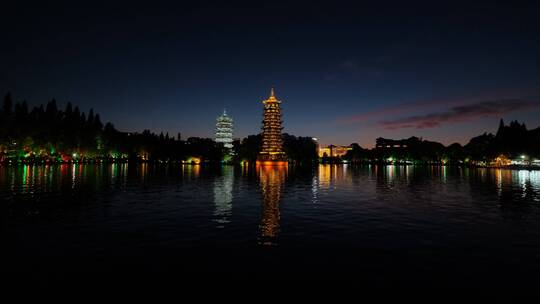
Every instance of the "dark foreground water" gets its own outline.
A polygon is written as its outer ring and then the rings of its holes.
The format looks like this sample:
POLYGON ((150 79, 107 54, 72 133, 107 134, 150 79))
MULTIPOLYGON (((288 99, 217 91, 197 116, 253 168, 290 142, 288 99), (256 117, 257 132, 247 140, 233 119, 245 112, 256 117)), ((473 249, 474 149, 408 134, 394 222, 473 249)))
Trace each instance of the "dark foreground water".
POLYGON ((154 281, 164 277, 180 279, 221 280, 232 278, 259 279, 353 279, 370 286, 414 285, 419 286, 536 286, 540 277, 540 171, 530 171, 401 166, 371 166, 359 167, 327 165, 312 168, 164 166, 140 164, 120 165, 75 165, 0 167, 3 269, 19 279, 44 283, 59 280, 131 280, 154 281))

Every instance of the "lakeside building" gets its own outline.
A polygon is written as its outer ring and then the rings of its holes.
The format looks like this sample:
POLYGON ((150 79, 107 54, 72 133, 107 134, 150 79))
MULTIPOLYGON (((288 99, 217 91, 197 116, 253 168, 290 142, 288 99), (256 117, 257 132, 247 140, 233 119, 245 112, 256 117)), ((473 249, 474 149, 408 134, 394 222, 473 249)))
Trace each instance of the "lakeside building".
POLYGON ((531 159, 528 155, 523 154, 510 159, 510 165, 523 166, 531 166, 540 164, 539 160, 535 159, 531 159))
POLYGON ((396 140, 390 139, 386 139, 380 137, 376 139, 376 143, 375 148, 381 150, 401 150, 411 146, 420 142, 422 140, 416 137, 411 137, 407 139, 396 140))
POLYGON ((345 155, 348 151, 352 150, 352 147, 350 146, 328 145, 330 146, 323 147, 319 147, 318 152, 319 157, 341 157, 345 155))
POLYGON ((514 157, 510 158, 507 156, 502 154, 488 162, 473 162, 474 165, 485 166, 497 168, 540 168, 540 159, 535 158, 531 159, 528 155, 523 154, 519 155, 515 155, 514 157))
POLYGON ((280 106, 281 102, 275 96, 274 88, 272 88, 268 99, 262 101, 264 107, 262 127, 262 148, 258 155, 257 162, 269 164, 281 164, 287 162, 287 157, 283 149, 282 128, 281 110, 280 106))

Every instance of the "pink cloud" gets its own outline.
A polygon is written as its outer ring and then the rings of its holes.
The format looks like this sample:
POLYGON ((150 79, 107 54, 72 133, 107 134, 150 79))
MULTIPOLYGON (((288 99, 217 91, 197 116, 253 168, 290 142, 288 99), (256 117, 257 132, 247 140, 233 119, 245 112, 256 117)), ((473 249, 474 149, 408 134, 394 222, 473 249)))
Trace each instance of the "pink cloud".
MULTIPOLYGON (((379 117, 387 117, 401 115, 412 112, 423 111, 430 109, 446 107, 450 106, 456 108, 473 104, 477 104, 479 100, 493 100, 497 101, 508 100, 528 100, 532 99, 539 100, 540 88, 525 88, 503 89, 500 88, 489 92, 472 96, 462 97, 458 98, 430 100, 424 101, 409 102, 382 108, 354 115, 339 118, 336 123, 343 123, 347 124, 372 120, 379 117), (512 98, 512 96, 518 96, 526 90, 532 97, 520 98, 512 98)), ((430 126, 434 122, 426 124, 426 126, 430 126)))
POLYGON ((540 108, 540 102, 522 99, 499 99, 501 100, 484 101, 465 105, 455 106, 445 111, 439 112, 435 112, 423 115, 415 115, 391 120, 381 121, 379 124, 385 128, 391 130, 412 128, 417 129, 423 129, 439 127, 444 124, 450 124, 469 121, 480 118, 499 116, 507 113, 540 108))
POLYGON ((353 123, 373 119, 377 117, 386 116, 393 116, 421 109, 425 109, 431 107, 440 106, 440 103, 435 103, 432 101, 421 101, 423 102, 406 103, 400 104, 390 107, 380 109, 346 117, 338 119, 338 122, 345 123, 353 123))

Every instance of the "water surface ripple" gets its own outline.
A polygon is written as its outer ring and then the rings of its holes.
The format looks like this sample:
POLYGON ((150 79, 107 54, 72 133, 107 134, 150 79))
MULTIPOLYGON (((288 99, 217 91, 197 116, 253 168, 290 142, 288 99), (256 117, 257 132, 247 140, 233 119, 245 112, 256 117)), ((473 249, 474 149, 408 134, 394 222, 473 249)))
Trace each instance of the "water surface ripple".
POLYGON ((2 202, 3 242, 9 261, 8 271, 40 278, 62 273, 133 274, 152 272, 201 276, 224 273, 233 277, 280 278, 353 278, 373 284, 415 284, 471 286, 482 285, 533 284, 535 275, 540 269, 540 171, 454 168, 447 167, 321 165, 310 168, 157 165, 141 164, 113 164, 109 165, 72 165, 0 167, 0 197, 2 202))

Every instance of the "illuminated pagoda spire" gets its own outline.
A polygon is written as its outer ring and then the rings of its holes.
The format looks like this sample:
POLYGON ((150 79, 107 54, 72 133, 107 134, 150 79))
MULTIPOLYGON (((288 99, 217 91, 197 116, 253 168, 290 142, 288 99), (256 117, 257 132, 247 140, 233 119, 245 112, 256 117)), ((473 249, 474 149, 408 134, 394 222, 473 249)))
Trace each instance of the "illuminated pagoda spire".
POLYGON ((264 104, 262 135, 262 148, 258 157, 258 161, 263 162, 283 162, 287 161, 286 155, 283 151, 282 131, 281 111, 280 106, 281 102, 275 96, 274 88, 272 86, 269 98, 261 102, 264 104))
POLYGON ((222 115, 217 118, 216 123, 215 137, 215 141, 219 143, 223 143, 223 146, 227 149, 232 150, 233 146, 233 121, 232 117, 228 116, 225 109, 222 115))

